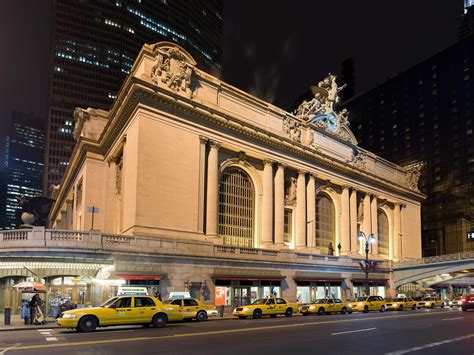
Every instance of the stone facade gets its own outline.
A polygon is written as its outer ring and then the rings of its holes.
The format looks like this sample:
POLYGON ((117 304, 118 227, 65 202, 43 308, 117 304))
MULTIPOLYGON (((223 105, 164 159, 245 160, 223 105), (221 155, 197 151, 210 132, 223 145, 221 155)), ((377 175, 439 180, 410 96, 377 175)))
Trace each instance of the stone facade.
MULTIPOLYGON (((421 257, 420 205, 424 198, 417 188, 414 173, 360 148, 348 127, 347 112, 336 112, 338 88, 332 75, 315 90, 315 104, 326 105, 326 116, 293 115, 225 83, 197 68, 194 59, 183 49, 169 42, 144 46, 110 111, 77 108, 75 118, 77 143, 50 217, 51 226, 57 230, 90 231, 94 217, 94 229, 103 233, 160 240, 168 238, 177 242, 186 241, 186 256, 199 255, 207 248, 220 248, 221 253, 203 255, 198 264, 181 262, 182 254, 176 254, 172 267, 162 265, 166 272, 166 290, 179 290, 196 280, 213 300, 217 268, 281 269, 280 281, 283 294, 292 299, 296 298, 297 271, 339 272, 349 290, 352 274, 359 272, 355 260, 364 256, 358 233, 385 235, 372 246, 370 258, 381 262, 421 257), (243 180, 239 191, 247 191, 248 196, 235 196, 248 202, 249 216, 231 216, 226 197, 231 195, 227 177, 243 180), (330 206, 330 240, 321 242, 325 221, 319 217, 317 206, 330 206), (329 257, 342 261, 327 268, 323 262, 329 257), (279 256, 267 261, 264 252, 279 256), (235 217, 242 222, 225 222, 235 217), (99 208, 97 213, 91 214, 92 207, 99 208), (286 255, 293 255, 295 259, 285 260, 286 255), (301 263, 307 257, 309 264, 301 263)), ((265 275, 242 277, 237 274, 225 280, 266 279, 265 275)), ((390 266, 384 264, 386 275, 388 281, 390 266)), ((314 282, 325 281, 321 275, 314 282)), ((145 244, 141 253, 148 253, 145 244)))

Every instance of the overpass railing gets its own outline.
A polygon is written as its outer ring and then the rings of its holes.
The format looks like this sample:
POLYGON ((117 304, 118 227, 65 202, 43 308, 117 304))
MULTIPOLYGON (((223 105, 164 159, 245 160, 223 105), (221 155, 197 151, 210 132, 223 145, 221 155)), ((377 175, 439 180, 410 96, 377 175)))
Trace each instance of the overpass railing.
POLYGON ((397 268, 411 266, 444 262, 465 260, 466 259, 474 259, 474 250, 465 252, 450 254, 436 256, 430 257, 426 257, 418 259, 411 259, 398 261, 393 263, 393 268, 397 268))

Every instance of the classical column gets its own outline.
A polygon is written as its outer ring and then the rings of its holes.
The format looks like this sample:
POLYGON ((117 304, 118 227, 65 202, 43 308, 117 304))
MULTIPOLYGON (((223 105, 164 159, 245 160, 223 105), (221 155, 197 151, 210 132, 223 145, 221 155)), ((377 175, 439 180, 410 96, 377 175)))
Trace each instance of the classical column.
POLYGON ((353 187, 350 194, 350 202, 349 200, 350 208, 350 240, 351 244, 350 251, 353 253, 358 253, 359 249, 358 248, 357 222, 358 211, 357 210, 357 190, 353 187))
POLYGON ((262 234, 261 245, 263 246, 272 244, 273 240, 273 174, 273 162, 267 159, 263 161, 264 166, 263 175, 263 190, 262 213, 262 234))
POLYGON ((211 141, 210 146, 208 157, 207 187, 207 203, 206 226, 206 235, 211 236, 217 236, 218 205, 218 151, 220 147, 219 143, 211 141))
POLYGON ((401 232, 400 228, 401 220, 401 207, 400 203, 395 203, 394 210, 394 217, 393 236, 393 240, 391 244, 392 245, 390 258, 392 258, 396 260, 400 259, 400 236, 401 232))
POLYGON ((351 242, 350 229, 350 208, 349 187, 347 186, 343 186, 341 196, 341 224, 340 235, 341 251, 342 255, 347 255, 350 251, 351 247, 350 246, 351 242))
POLYGON ((296 217, 296 226, 295 230, 296 234, 296 241, 295 246, 300 248, 306 246, 306 180, 304 171, 299 171, 297 182, 297 191, 296 198, 297 196, 296 217))
POLYGON ((315 247, 315 241, 316 219, 316 207, 315 176, 310 173, 309 180, 307 186, 307 190, 306 194, 307 198, 307 217, 306 215, 307 223, 307 247, 315 247))
MULTIPOLYGON (((363 201, 363 218, 361 231, 367 236, 368 238, 371 232, 371 222, 370 218, 371 218, 370 214, 371 212, 370 199, 370 195, 366 192, 363 201)), ((365 246, 365 242, 361 242, 360 245, 360 251, 362 255, 365 255, 365 250, 364 252, 365 246)))
POLYGON ((284 205, 285 201, 284 190, 284 164, 278 164, 275 176, 274 183, 274 206, 275 222, 274 226, 275 240, 275 244, 284 245, 284 205))
POLYGON ((379 237, 378 232, 378 214, 377 201, 377 197, 374 195, 372 195, 371 206, 371 232, 375 235, 377 240, 376 242, 372 244, 372 253, 374 254, 378 254, 378 241, 379 237))
POLYGON ((208 141, 208 138, 200 136, 199 139, 200 142, 199 147, 199 170, 198 205, 198 232, 202 233, 204 229, 204 212, 205 190, 205 179, 206 157, 206 145, 208 141))
POLYGON ((69 199, 67 200, 66 201, 66 217, 65 228, 66 230, 70 230, 74 229, 72 227, 73 209, 73 201, 69 199))

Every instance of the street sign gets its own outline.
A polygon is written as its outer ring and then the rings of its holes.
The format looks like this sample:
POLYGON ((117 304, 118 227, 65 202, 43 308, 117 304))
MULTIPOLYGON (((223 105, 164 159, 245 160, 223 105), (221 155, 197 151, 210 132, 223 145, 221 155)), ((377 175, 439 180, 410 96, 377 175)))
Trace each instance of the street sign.
POLYGON ((474 242, 474 231, 471 231, 467 232, 467 241, 470 242, 474 242))

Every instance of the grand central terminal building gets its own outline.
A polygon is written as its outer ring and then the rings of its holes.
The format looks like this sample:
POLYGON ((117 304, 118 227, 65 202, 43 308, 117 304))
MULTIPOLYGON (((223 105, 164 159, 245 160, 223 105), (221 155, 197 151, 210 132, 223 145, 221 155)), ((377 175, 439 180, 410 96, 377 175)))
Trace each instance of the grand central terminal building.
POLYGON ((329 295, 348 299, 363 293, 364 274, 359 265, 365 258, 365 243, 357 237, 375 235, 376 242, 370 245, 369 258, 377 261, 377 267, 369 276, 372 293, 387 296, 395 293, 391 276, 391 261, 421 257, 420 206, 425 196, 418 191, 419 165, 398 166, 359 147, 349 127, 348 111, 337 111, 339 85, 331 74, 312 87, 314 98, 301 104, 296 112, 289 113, 238 89, 198 69, 195 60, 182 48, 167 41, 142 48, 110 111, 80 107, 74 112, 76 146, 50 214, 50 229, 36 227, 31 230, 3 231, 3 255, 0 271, 5 286, 34 274, 52 288, 68 292, 76 303, 98 303, 115 294, 121 285, 144 285, 160 292, 163 297, 174 291, 189 291, 194 296, 219 305, 241 304, 273 294, 304 302, 329 295))

